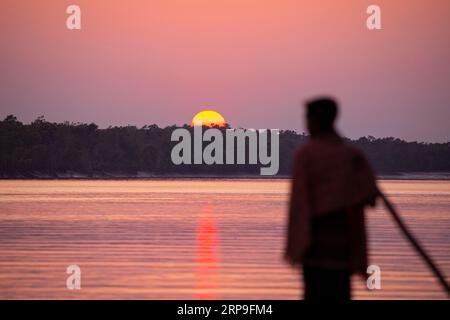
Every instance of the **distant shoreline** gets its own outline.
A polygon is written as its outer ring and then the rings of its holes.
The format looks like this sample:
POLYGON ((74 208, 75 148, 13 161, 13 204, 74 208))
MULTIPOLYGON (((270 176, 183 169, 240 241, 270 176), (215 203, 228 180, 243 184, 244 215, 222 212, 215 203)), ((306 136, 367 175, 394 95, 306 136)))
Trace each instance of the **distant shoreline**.
MULTIPOLYGON (((39 173, 34 174, 10 176, 1 176, 0 180, 184 180, 206 180, 210 179, 217 180, 228 180, 251 179, 259 180, 290 179, 289 175, 264 176, 256 175, 231 175, 230 176, 220 175, 154 175, 147 173, 139 173, 134 175, 117 173, 111 174, 94 174, 90 176, 85 174, 75 173, 70 173, 58 174, 55 176, 39 173)), ((401 173, 380 174, 376 177, 381 180, 450 180, 450 172, 399 172, 401 173)))

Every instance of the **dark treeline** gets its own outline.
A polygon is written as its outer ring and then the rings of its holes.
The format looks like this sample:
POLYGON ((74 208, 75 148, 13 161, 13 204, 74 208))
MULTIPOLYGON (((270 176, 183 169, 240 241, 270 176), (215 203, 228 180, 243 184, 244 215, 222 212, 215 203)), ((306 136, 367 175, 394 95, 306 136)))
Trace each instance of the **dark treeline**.
MULTIPOLYGON (((13 116, 7 116, 0 124, 0 178, 67 177, 76 176, 91 177, 190 176, 259 176, 260 165, 173 165, 171 159, 171 149, 177 142, 171 142, 171 133, 177 126, 161 128, 155 125, 150 125, 139 128, 131 126, 100 129, 94 124, 72 123, 51 123, 40 117, 30 124, 23 124, 13 116)), ((450 143, 428 143, 408 142, 398 139, 365 137, 357 140, 348 140, 365 152, 378 174, 393 174, 403 172, 450 172, 450 143)), ((292 158, 296 148, 306 140, 308 136, 292 131, 281 131, 280 136, 280 166, 278 175, 283 176, 289 175, 292 158)), ((186 129, 193 130, 189 126, 185 125, 186 129)))

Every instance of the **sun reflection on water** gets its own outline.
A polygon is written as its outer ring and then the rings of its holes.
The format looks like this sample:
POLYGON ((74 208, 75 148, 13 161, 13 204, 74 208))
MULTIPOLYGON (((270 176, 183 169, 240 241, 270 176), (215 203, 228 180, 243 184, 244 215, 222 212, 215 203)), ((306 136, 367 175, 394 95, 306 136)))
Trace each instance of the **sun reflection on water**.
POLYGON ((216 299, 220 298, 216 292, 218 288, 218 250, 219 246, 218 231, 217 225, 214 216, 214 208, 212 203, 208 203, 201 214, 198 223, 196 233, 197 248, 196 279, 196 286, 197 288, 195 296, 196 299, 216 299))

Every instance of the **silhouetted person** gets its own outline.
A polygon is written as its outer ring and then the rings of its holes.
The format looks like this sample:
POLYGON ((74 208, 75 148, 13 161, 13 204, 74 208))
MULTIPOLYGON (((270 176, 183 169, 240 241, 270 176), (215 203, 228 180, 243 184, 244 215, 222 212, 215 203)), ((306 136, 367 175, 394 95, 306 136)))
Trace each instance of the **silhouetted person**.
POLYGON ((350 277, 355 273, 366 274, 367 264, 367 257, 364 209, 366 205, 374 205, 377 192, 376 182, 371 168, 365 158, 358 150, 344 142, 333 127, 338 111, 337 105, 333 99, 323 98, 306 103, 307 125, 311 139, 297 151, 293 165, 293 175, 289 214, 286 258, 291 264, 303 266, 305 299, 351 299, 350 277))

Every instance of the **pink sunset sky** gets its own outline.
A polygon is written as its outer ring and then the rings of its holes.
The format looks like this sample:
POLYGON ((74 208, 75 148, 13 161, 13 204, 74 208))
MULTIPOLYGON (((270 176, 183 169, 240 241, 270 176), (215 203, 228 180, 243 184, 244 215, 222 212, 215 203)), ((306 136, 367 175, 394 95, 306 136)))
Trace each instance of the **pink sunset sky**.
POLYGON ((80 0, 0 0, 0 118, 12 113, 22 121, 29 122, 42 114, 50 121, 94 122, 101 126, 157 124, 161 126, 189 123, 196 113, 204 109, 217 110, 233 127, 293 129, 304 132, 301 107, 304 100, 319 94, 328 94, 337 97, 343 107, 338 126, 343 134, 352 138, 369 135, 378 137, 393 136, 410 140, 441 142, 450 140, 450 1, 446 0, 228 0, 160 0, 156 1, 80 0), (382 12, 382 30, 369 31, 366 27, 366 8, 372 4, 380 5, 382 12), (82 30, 66 29, 66 7, 71 4, 80 5, 82 14, 82 30))

